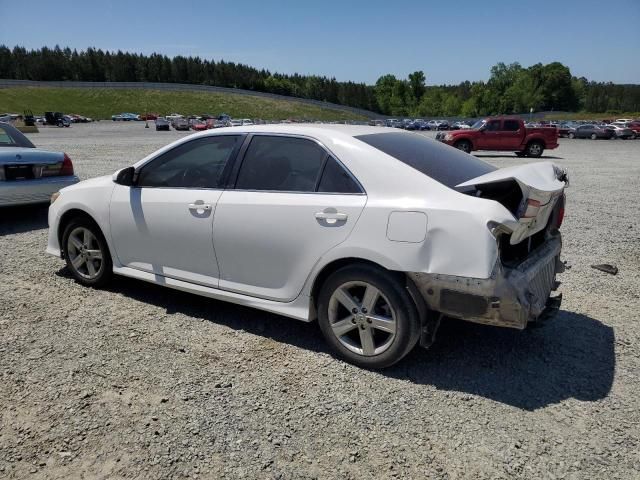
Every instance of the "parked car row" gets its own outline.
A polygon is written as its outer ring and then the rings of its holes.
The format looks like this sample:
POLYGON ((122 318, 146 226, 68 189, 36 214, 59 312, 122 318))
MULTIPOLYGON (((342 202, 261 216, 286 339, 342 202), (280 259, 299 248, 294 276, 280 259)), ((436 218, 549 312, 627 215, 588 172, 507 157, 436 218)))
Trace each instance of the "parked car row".
POLYGON ((203 131, 216 128, 240 126, 250 126, 256 124, 264 124, 264 121, 248 119, 232 119, 226 114, 219 115, 215 117, 211 115, 195 116, 185 117, 179 114, 171 114, 164 117, 157 117, 155 120, 156 131, 167 131, 172 128, 178 131, 203 131))
POLYGON ((527 127, 540 127, 551 126, 557 128, 559 137, 571 138, 610 139, 631 139, 640 138, 640 120, 620 119, 613 121, 578 121, 551 123, 552 122, 527 123, 527 127))
POLYGON ((458 121, 451 123, 447 120, 437 120, 433 119, 428 121, 423 119, 402 119, 402 120, 392 118, 384 120, 374 120, 368 123, 372 126, 384 126, 394 128, 399 128, 407 130, 418 131, 432 130, 437 131, 449 130, 466 129, 470 128, 474 121, 458 121))

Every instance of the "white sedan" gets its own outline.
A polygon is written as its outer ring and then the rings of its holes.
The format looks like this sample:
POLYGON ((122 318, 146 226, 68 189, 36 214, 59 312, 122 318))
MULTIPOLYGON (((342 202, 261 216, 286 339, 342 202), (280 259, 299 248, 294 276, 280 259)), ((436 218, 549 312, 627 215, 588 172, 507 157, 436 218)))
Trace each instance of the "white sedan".
POLYGON ((559 306, 559 297, 550 297, 558 284, 555 277, 562 267, 560 227, 564 211, 565 171, 549 162, 498 169, 472 156, 417 134, 379 127, 266 125, 217 129, 182 138, 115 174, 81 182, 54 194, 49 212, 48 253, 64 258, 72 275, 83 285, 99 287, 118 274, 307 321, 318 320, 326 340, 341 357, 369 369, 389 366, 404 357, 415 345, 430 346, 442 316, 520 329, 555 312, 559 306))

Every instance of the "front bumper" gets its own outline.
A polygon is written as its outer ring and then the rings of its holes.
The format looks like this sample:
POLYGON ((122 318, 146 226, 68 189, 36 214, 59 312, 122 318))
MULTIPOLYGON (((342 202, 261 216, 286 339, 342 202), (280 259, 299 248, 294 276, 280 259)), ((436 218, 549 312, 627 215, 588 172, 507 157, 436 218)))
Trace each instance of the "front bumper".
POLYGON ((551 292, 557 288, 556 274, 563 272, 564 266, 560 261, 561 237, 557 235, 538 248, 523 262, 515 268, 506 268, 498 261, 491 276, 487 279, 469 278, 435 274, 409 273, 430 309, 440 312, 448 316, 477 323, 521 329, 525 328, 528 322, 547 317, 559 308, 559 300, 550 299, 551 292))

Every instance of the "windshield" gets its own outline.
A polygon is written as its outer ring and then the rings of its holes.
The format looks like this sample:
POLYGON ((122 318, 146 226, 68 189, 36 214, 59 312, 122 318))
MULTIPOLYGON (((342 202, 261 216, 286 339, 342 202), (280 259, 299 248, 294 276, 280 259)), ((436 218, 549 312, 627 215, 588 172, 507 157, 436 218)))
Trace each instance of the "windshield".
POLYGON ((476 130, 481 128, 486 122, 485 120, 479 120, 473 124, 471 128, 476 129, 476 130))
MULTIPOLYGON (((448 187, 455 189, 456 185, 490 172, 497 169, 493 166, 471 155, 464 153, 459 150, 418 134, 395 132, 389 133, 370 134, 357 136, 355 138, 391 156, 448 187)), ((457 191, 467 191, 471 189, 467 187, 457 191)))

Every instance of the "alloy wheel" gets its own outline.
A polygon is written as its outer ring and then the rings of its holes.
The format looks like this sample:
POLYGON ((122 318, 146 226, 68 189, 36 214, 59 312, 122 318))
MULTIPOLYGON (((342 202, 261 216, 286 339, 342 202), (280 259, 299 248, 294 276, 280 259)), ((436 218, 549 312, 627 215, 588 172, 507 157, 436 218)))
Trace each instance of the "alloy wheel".
POLYGON ((100 274, 103 267, 103 253, 100 248, 97 238, 88 228, 82 227, 77 227, 69 234, 66 251, 72 267, 81 277, 90 280, 95 279, 100 274))
POLYGON ((329 300, 328 311, 329 324, 332 332, 341 344, 350 351, 360 355, 367 356, 379 355, 384 352, 392 345, 397 333, 397 318, 396 313, 389 301, 380 290, 370 283, 359 281, 351 281, 343 284, 334 291, 329 300))
POLYGON ((538 143, 534 143, 530 145, 529 150, 529 154, 533 156, 536 156, 541 154, 541 145, 538 143))

